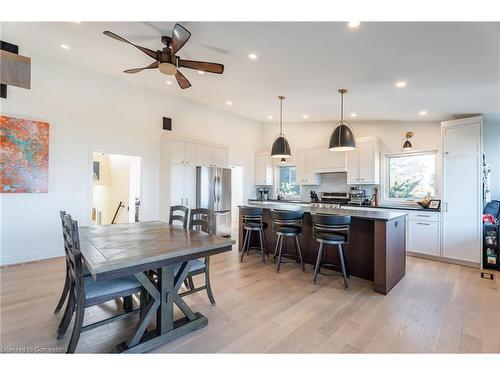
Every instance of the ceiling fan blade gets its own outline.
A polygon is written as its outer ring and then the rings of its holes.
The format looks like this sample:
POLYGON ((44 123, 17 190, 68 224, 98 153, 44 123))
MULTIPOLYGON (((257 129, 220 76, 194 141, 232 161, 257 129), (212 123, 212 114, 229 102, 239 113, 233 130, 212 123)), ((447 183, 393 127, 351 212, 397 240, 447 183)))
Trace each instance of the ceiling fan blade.
POLYGON ((124 71, 125 73, 134 74, 146 69, 151 69, 158 68, 160 62, 156 61, 146 67, 140 68, 129 69, 124 71))
POLYGON ((180 59, 178 64, 181 68, 182 67, 199 70, 201 71, 218 74, 222 74, 224 70, 224 66, 223 64, 208 62, 188 60, 184 60, 180 59))
POLYGON ((123 43, 127 43, 137 48, 146 54, 155 59, 157 59, 157 53, 154 51, 145 47, 144 47, 134 44, 120 36, 109 31, 105 31, 102 33, 116 40, 123 42, 123 43))
POLYGON ((190 83, 182 73, 178 70, 176 71, 175 77, 180 87, 183 89, 189 88, 191 85, 190 83))
POLYGON ((189 31, 179 24, 175 24, 172 35, 172 53, 175 54, 184 46, 191 36, 191 34, 189 31))

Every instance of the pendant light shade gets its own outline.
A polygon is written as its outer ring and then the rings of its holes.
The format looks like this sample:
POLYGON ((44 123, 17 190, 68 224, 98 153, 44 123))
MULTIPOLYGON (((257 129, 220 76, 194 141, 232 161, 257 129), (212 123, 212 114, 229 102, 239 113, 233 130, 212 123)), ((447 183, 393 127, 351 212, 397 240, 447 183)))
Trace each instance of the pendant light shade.
POLYGON ((343 95, 348 91, 345 89, 339 89, 338 91, 341 95, 341 120, 337 123, 335 128, 330 137, 329 148, 330 151, 337 151, 341 152, 354 150, 356 147, 355 138, 351 127, 343 118, 344 106, 343 99, 343 95))
POLYGON ((284 96, 279 96, 280 104, 280 133, 274 141, 272 145, 271 153, 271 157, 276 158, 286 158, 291 156, 291 152, 289 144, 285 137, 283 133, 282 108, 282 103, 285 98, 284 96))

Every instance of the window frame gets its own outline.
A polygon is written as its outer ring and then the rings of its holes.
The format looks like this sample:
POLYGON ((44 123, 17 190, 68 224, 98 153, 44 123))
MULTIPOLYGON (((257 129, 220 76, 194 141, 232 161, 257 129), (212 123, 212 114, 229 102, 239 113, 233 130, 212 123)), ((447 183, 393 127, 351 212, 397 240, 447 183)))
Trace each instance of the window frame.
POLYGON ((420 199, 404 198, 393 198, 389 197, 390 181, 390 171, 389 164, 390 158, 408 156, 434 155, 435 171, 434 194, 430 199, 440 199, 440 172, 439 151, 435 149, 429 150, 419 150, 385 154, 383 160, 381 181, 382 185, 381 203, 390 205, 391 204, 414 206, 418 206, 416 202, 420 199))
MULTIPOLYGON (((280 168, 283 167, 295 167, 297 173, 297 164, 293 162, 287 162, 281 163, 281 162, 275 165, 275 181, 276 191, 277 193, 280 189, 280 168)), ((284 201, 285 200, 293 200, 300 199, 302 194, 302 188, 300 184, 298 182, 296 177, 296 183, 294 183, 298 186, 298 190, 299 190, 297 195, 293 195, 283 196, 284 201)))

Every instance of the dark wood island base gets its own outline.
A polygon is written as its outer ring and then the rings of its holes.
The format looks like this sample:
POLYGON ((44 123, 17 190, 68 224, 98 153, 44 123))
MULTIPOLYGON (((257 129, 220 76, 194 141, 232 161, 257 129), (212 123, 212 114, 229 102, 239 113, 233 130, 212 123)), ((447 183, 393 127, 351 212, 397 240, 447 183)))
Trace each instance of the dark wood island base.
MULTIPOLYGON (((374 291, 386 295, 401 279, 405 274, 406 259, 405 254, 405 214, 401 213, 330 209, 326 208, 315 208, 276 204, 251 204, 264 208, 263 220, 269 224, 265 232, 270 253, 274 252, 277 237, 272 230, 270 209, 300 209, 304 211, 303 231, 300 237, 300 243, 305 263, 315 265, 319 244, 312 236, 311 213, 315 213, 343 215, 351 215, 352 219, 350 243, 345 245, 345 253, 350 274, 354 276, 374 282, 374 291)), ((332 246, 328 246, 325 256, 325 262, 340 266, 340 261, 337 249, 332 246)), ((243 244, 242 216, 239 217, 239 250, 241 251, 243 244)), ((259 241, 257 236, 251 236, 250 246, 259 247, 259 241)), ((290 249, 294 249, 291 242, 283 245, 290 249)))

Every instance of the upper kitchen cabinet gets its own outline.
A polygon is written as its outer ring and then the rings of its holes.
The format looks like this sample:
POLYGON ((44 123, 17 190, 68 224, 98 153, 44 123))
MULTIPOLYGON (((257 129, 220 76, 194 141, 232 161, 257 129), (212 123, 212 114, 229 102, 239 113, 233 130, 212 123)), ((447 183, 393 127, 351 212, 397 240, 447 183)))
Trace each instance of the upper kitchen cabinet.
POLYGON ((174 164, 178 164, 198 166, 219 167, 228 167, 228 150, 225 148, 200 143, 177 140, 172 140, 167 143, 170 150, 170 162, 174 164))
POLYGON ((212 165, 210 166, 217 167, 224 167, 224 168, 228 166, 228 150, 224 148, 218 147, 212 147, 211 150, 211 159, 212 165))
POLYGON ((326 147, 324 148, 320 148, 314 149, 313 166, 314 171, 319 173, 334 172, 346 172, 346 152, 332 152, 326 147))
POLYGON ((314 171, 315 161, 315 150, 311 149, 312 150, 302 150, 296 152, 296 180, 299 185, 320 185, 320 175, 314 171))
POLYGON ((347 166, 347 183, 353 185, 359 185, 363 184, 370 185, 376 185, 380 184, 380 148, 378 139, 374 137, 368 137, 366 138, 358 138, 356 141, 357 145, 355 150, 346 152, 347 166))
POLYGON ((262 152, 255 155, 254 171, 254 185, 273 185, 273 165, 270 154, 266 152, 262 152))
POLYGON ((443 153, 445 156, 462 155, 476 155, 480 153, 481 146, 480 121, 470 124, 461 125, 444 127, 442 131, 443 139, 443 153))

